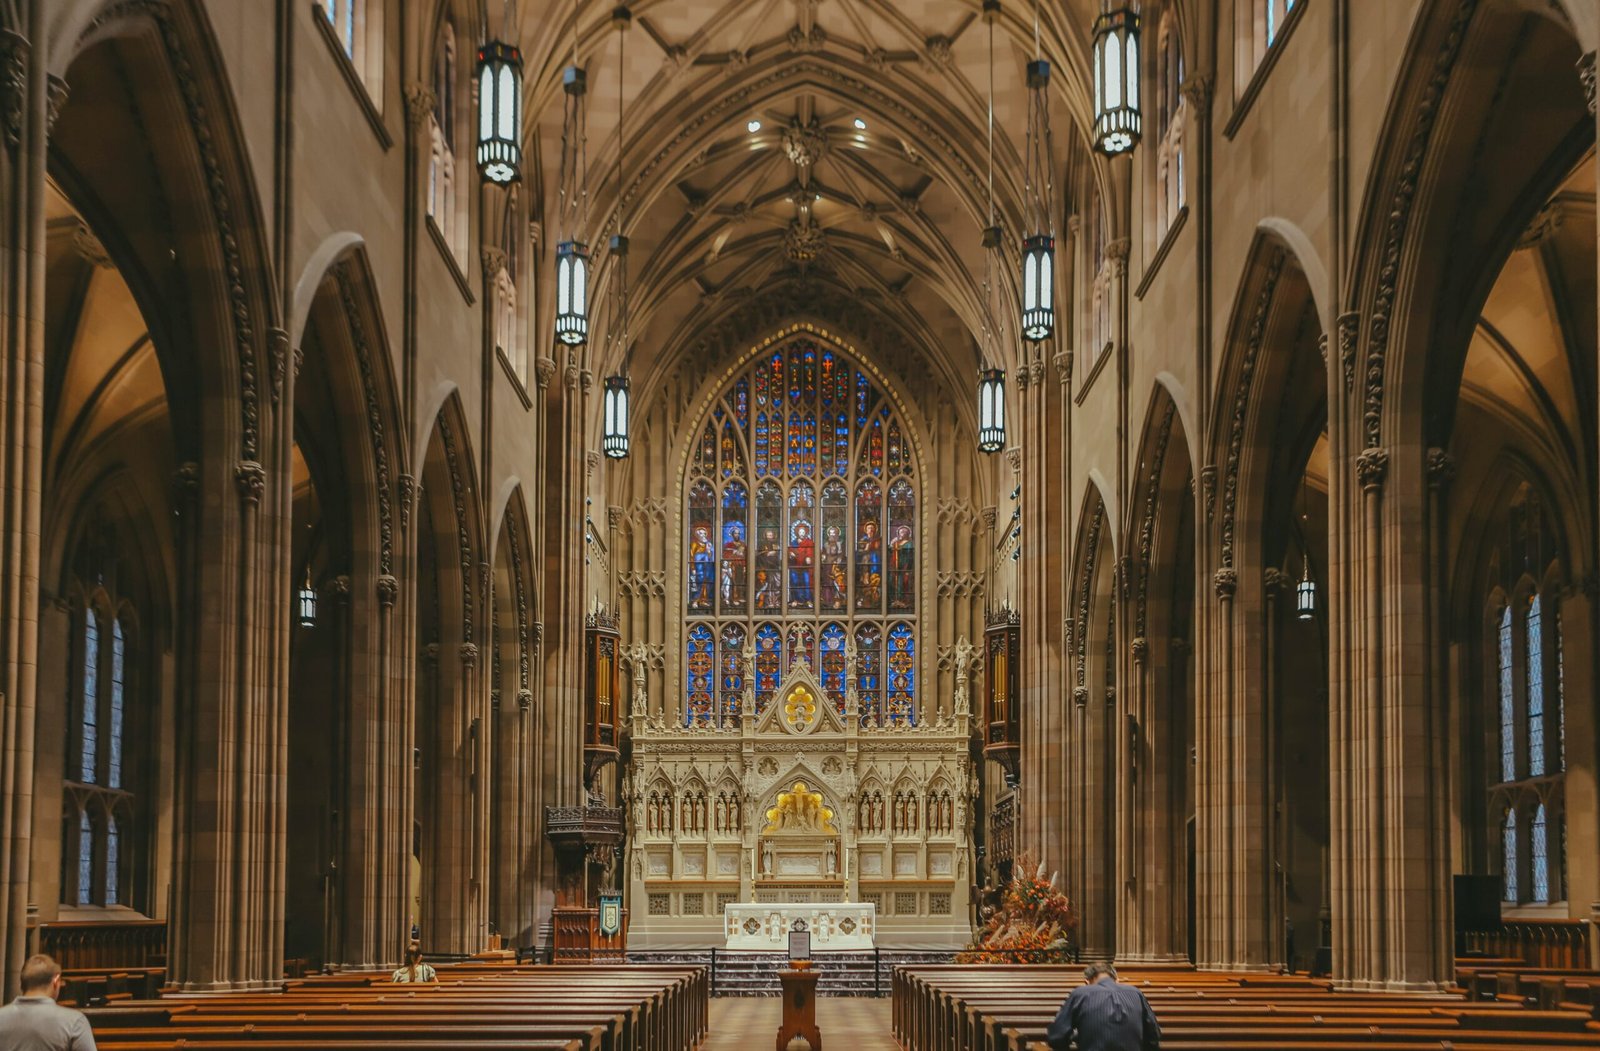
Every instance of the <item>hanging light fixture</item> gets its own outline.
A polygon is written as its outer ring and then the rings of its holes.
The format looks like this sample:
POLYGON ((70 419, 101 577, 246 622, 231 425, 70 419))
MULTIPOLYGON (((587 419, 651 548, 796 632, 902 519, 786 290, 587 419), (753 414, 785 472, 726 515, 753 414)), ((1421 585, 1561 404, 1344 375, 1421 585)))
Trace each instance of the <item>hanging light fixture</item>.
POLYGON ((560 224, 556 256, 557 278, 555 333, 560 342, 569 346, 583 345, 588 339, 588 246, 579 239, 587 207, 586 129, 585 119, 586 71, 578 65, 578 12, 574 2, 572 63, 563 74, 564 109, 558 205, 560 224))
POLYGON ((1035 0, 1035 58, 1026 65, 1026 79, 1029 95, 1025 196, 1033 232, 1023 241, 1022 319, 1021 332, 1024 339, 1036 343, 1048 339, 1053 331, 1054 254, 1052 153, 1048 108, 1050 64, 1041 54, 1039 4, 1035 0))
POLYGON ((993 256, 1002 243, 1002 230, 995 218, 993 185, 994 173, 994 21, 999 15, 999 0, 984 0, 983 15, 988 27, 989 62, 988 105, 988 226, 983 230, 984 266, 983 288, 985 301, 981 316, 983 344, 980 348, 980 365, 978 377, 978 450, 989 455, 1001 451, 1005 443, 1005 393, 1004 370, 990 365, 995 344, 995 313, 993 309, 993 256))
POLYGON ((620 372, 607 377, 604 384, 602 449, 607 458, 620 459, 628 457, 630 434, 629 423, 630 395, 627 365, 631 349, 628 340, 628 310, 626 276, 628 240, 622 233, 624 192, 623 177, 624 125, 623 90, 625 30, 631 25, 631 11, 623 4, 613 10, 612 21, 618 32, 618 90, 616 175, 617 197, 617 233, 611 238, 610 249, 616 270, 614 288, 616 349, 622 355, 620 372))
POLYGON ((1300 497, 1300 541, 1302 549, 1302 575, 1296 586, 1296 618, 1303 621, 1312 620, 1316 612, 1317 586, 1311 575, 1309 567, 1309 554, 1306 529, 1308 520, 1306 501, 1306 479, 1302 474, 1300 497))
POLYGON ((1317 585, 1310 575, 1308 555, 1303 553, 1303 574, 1296 586, 1296 608, 1297 618, 1303 621, 1313 619, 1316 612, 1317 585))
POLYGON ((521 150, 522 64, 519 48, 495 39, 479 49, 477 58, 478 124, 477 163, 482 178, 498 184, 506 184, 520 179, 521 150))
POLYGON ((1131 150, 1138 144, 1141 134, 1141 114, 1139 94, 1139 15, 1130 6, 1120 6, 1113 9, 1103 8, 1093 27, 1094 129, 1094 146, 1106 155, 1117 155, 1131 150))
POLYGON ((308 628, 314 627, 316 622, 318 601, 316 592, 312 584, 308 564, 303 582, 297 593, 297 620, 299 627, 308 628))

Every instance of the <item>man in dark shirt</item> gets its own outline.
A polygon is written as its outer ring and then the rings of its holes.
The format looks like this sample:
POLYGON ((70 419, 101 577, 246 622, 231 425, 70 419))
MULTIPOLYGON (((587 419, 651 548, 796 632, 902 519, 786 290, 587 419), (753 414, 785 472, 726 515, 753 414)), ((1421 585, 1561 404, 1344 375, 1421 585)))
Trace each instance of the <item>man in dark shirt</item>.
POLYGON ((1077 1051, 1159 1051, 1160 1031, 1154 1013, 1144 995, 1135 987, 1119 983, 1114 968, 1108 963, 1095 963, 1086 968, 1084 985, 1072 991, 1046 1034, 1047 1044, 1055 1051, 1067 1051, 1075 1036, 1077 1051))

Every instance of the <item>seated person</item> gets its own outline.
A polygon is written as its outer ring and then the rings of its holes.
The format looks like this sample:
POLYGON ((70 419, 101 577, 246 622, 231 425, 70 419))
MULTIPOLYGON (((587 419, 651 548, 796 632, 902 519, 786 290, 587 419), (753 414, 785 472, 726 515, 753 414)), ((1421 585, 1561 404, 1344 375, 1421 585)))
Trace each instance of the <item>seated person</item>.
POLYGON ((391 979, 393 983, 437 983, 436 970, 430 965, 422 961, 422 956, 419 948, 414 945, 408 949, 406 965, 394 970, 391 979))
POLYGON ((1160 1031, 1153 1010, 1142 992, 1130 985, 1119 984, 1114 966, 1108 963, 1093 963, 1085 969, 1085 984, 1072 991, 1045 1036, 1051 1051, 1064 1051, 1074 1046, 1080 1051, 1159 1051, 1160 1031))

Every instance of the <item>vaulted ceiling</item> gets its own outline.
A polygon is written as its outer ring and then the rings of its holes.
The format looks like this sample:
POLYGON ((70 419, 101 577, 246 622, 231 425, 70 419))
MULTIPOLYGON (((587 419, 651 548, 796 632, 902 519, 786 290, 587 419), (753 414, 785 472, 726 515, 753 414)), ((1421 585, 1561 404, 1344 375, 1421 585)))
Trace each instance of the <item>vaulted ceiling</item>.
MULTIPOLYGON (((577 62, 588 72, 588 219, 578 230, 595 250, 595 333, 589 366, 597 372, 615 367, 618 352, 605 339, 606 242, 617 226, 618 69, 623 110, 622 227, 631 240, 628 264, 636 384, 679 367, 714 330, 735 341, 764 334, 745 330, 786 314, 825 320, 871 344, 899 343, 899 357, 923 366, 906 380, 964 392, 977 365, 984 311, 982 228, 988 224, 990 31, 975 0, 639 0, 620 46, 609 3, 579 0, 576 27, 577 62)), ((522 15, 531 136, 530 208, 548 251, 574 231, 559 209, 557 185, 562 143, 562 70, 574 61, 573 0, 564 0, 540 19, 522 15)), ((994 196, 1007 247, 995 255, 999 294, 1014 296, 1027 108, 1023 64, 1035 55, 1035 5, 1006 0, 993 27, 994 196)), ((1039 6, 1039 46, 1052 63, 1051 103, 1058 172, 1088 119, 1087 35, 1094 16, 1092 0, 1052 1, 1039 6)), ((1065 195, 1055 187, 1057 217, 1065 195)))

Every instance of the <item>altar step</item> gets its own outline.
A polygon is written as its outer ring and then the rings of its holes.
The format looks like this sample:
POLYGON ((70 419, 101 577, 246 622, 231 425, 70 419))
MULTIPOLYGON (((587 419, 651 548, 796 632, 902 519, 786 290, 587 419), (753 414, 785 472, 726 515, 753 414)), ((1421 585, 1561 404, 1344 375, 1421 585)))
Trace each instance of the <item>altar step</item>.
MULTIPOLYGON (((629 951, 629 962, 645 964, 695 964, 709 967, 712 972, 712 993, 716 996, 780 996, 778 971, 788 966, 787 954, 778 951, 678 950, 629 951)), ((814 955, 813 968, 820 972, 818 996, 889 996, 893 969, 899 965, 950 963, 954 954, 949 950, 883 950, 819 952, 814 955)))

